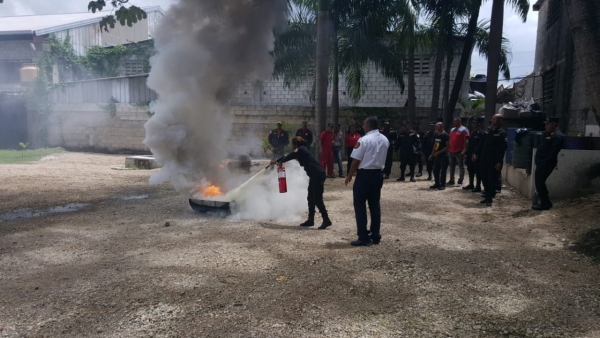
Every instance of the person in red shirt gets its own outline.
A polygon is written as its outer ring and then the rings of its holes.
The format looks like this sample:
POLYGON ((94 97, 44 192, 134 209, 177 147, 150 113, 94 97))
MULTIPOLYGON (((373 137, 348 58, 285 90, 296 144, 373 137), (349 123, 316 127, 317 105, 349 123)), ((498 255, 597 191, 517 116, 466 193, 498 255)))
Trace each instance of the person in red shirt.
POLYGON ((347 174, 348 174, 352 163, 352 159, 351 154, 353 150, 361 136, 361 134, 357 132, 354 126, 355 125, 353 125, 349 127, 349 131, 345 138, 346 151, 347 159, 348 157, 347 164, 347 174))
POLYGON ((331 122, 325 131, 320 134, 321 152, 320 161, 321 166, 327 171, 327 177, 331 178, 335 177, 333 173, 333 143, 335 136, 333 132, 334 126, 331 122))
POLYGON ((450 186, 455 184, 455 168, 458 163, 459 169, 459 174, 458 185, 462 185, 463 183, 465 173, 464 162, 468 146, 468 141, 470 134, 467 128, 461 125, 461 118, 453 118, 453 127, 449 133, 450 141, 450 146, 448 151, 449 157, 450 180, 445 184, 450 186))

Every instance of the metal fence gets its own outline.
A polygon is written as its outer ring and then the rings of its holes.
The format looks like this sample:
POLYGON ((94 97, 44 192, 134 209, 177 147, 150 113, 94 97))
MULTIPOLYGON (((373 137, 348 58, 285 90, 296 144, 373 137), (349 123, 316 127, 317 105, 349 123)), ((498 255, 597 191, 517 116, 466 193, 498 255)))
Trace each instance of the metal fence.
POLYGON ((87 103, 105 103, 109 102, 113 99, 120 103, 143 103, 156 100, 158 95, 152 90, 147 87, 146 82, 148 74, 132 76, 89 80, 64 83, 61 88, 57 88, 51 93, 50 98, 51 102, 56 103, 68 104, 87 103))

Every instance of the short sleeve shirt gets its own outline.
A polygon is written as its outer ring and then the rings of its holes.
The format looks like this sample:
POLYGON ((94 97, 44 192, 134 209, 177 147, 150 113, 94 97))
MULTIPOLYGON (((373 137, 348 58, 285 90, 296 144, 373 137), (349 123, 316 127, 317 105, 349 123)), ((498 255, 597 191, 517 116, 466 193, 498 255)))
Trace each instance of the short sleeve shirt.
MULTIPOLYGON (((433 151, 435 152, 445 148, 448 144, 449 141, 450 143, 450 138, 448 134, 445 132, 441 134, 435 134, 433 151)), ((445 154, 447 155, 447 151, 445 154)))
POLYGON ((361 161, 359 165, 358 169, 383 169, 385 166, 385 161, 387 156, 387 152, 390 143, 386 137, 377 130, 371 130, 358 140, 357 148, 352 151, 351 158, 361 161))
POLYGON ((454 153, 460 152, 464 150, 465 144, 469 137, 469 132, 467 128, 463 126, 456 128, 452 128, 449 135, 450 139, 450 145, 449 152, 454 153))

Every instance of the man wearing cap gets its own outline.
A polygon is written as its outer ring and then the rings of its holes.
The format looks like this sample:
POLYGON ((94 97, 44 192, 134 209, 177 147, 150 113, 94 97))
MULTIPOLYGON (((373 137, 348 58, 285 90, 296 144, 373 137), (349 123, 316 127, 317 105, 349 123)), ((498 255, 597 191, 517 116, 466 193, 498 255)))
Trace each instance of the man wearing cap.
MULTIPOLYGON (((417 165, 419 170, 418 173, 414 176, 418 177, 422 177, 423 163, 423 158, 422 160, 423 155, 421 151, 419 151, 419 152, 415 154, 415 159, 416 163, 415 168, 417 165)), ((420 140, 423 140, 423 138, 425 134, 421 131, 420 130, 420 124, 417 120, 412 123, 413 130, 418 134, 420 140)))
POLYGON ((321 147, 320 162, 321 166, 325 169, 327 173, 327 177, 331 178, 335 177, 333 173, 333 143, 335 136, 333 132, 334 128, 334 123, 329 123, 326 130, 321 133, 319 138, 321 147))
POLYGON ((407 121, 403 121, 403 130, 398 135, 398 141, 396 147, 396 151, 399 151, 400 157, 400 177, 396 181, 405 181, 405 173, 406 167, 408 164, 410 171, 410 182, 417 182, 414 178, 415 160, 415 154, 421 151, 421 146, 419 136, 415 131, 411 129, 411 124, 407 121))
POLYGON ((386 157, 385 166, 383 171, 384 175, 384 179, 389 179, 392 167, 393 157, 394 146, 398 138, 398 135, 395 130, 392 130, 390 126, 390 121, 386 120, 384 123, 384 127, 380 134, 384 135, 388 139, 389 145, 386 157))
POLYGON ((368 246, 372 244, 379 244, 381 239, 380 231, 381 223, 381 212, 380 203, 381 189, 383 185, 383 175, 382 170, 385 166, 385 161, 389 144, 389 140, 379 132, 378 122, 377 117, 368 117, 364 123, 364 128, 367 132, 364 137, 360 138, 356 145, 351 155, 353 159, 350 172, 345 180, 346 185, 351 182, 355 171, 357 175, 353 188, 353 199, 357 229, 358 240, 351 242, 351 246, 368 246), (367 228, 367 212, 366 204, 368 204, 371 216, 371 223, 370 232, 367 228))
POLYGON ((472 192, 481 192, 481 176, 479 172, 479 162, 474 162, 472 158, 478 145, 481 140, 483 136, 483 130, 480 128, 485 118, 481 117, 473 120, 473 126, 470 135, 467 150, 466 162, 469 173, 469 184, 462 189, 468 190, 472 190, 472 192))
POLYGON ((422 150, 425 156, 426 162, 426 167, 428 174, 427 180, 432 180, 432 173, 434 165, 434 160, 430 158, 430 154, 432 153, 435 141, 435 128, 436 122, 432 120, 429 124, 430 130, 425 133, 423 137, 422 144, 422 150))
POLYGON ((277 121, 277 127, 271 131, 268 137, 268 141, 272 148, 273 152, 273 159, 281 158, 284 154, 284 148, 289 145, 289 136, 287 132, 282 129, 282 123, 277 121))
POLYGON ((501 127, 503 118, 502 115, 497 114, 492 117, 492 125, 484 133, 482 139, 478 145, 473 156, 473 162, 479 161, 481 176, 485 191, 485 198, 480 203, 488 206, 492 206, 493 199, 496 194, 496 187, 503 165, 505 152, 508 144, 507 134, 501 127))
POLYGON ((553 207, 549 197, 549 193, 546 184, 547 179, 557 166, 557 158, 558 154, 562 148, 564 141, 564 135, 558 130, 557 130, 558 118, 550 118, 545 121, 545 130, 542 141, 538 147, 536 152, 535 159, 536 168, 534 177, 536 189, 539 197, 540 203, 531 207, 535 210, 548 210, 553 207))
MULTIPOLYGON (((358 133, 362 136, 366 135, 365 134, 365 132, 361 123, 360 118, 356 117, 354 117, 353 120, 353 125, 355 129, 355 132, 358 133)), ((350 125, 346 130, 346 134, 348 134, 350 131, 350 125)))
POLYGON ((310 150, 310 148, 313 142, 313 135, 312 131, 307 128, 307 121, 303 121, 302 124, 302 128, 298 129, 295 136, 299 136, 303 138, 306 142, 307 143, 306 147, 310 150))
POLYGON ((339 177, 341 178, 345 178, 343 172, 342 155, 342 151, 344 143, 344 136, 340 128, 340 124, 335 124, 333 132, 334 133, 333 148, 333 159, 336 164, 337 162, 339 177))

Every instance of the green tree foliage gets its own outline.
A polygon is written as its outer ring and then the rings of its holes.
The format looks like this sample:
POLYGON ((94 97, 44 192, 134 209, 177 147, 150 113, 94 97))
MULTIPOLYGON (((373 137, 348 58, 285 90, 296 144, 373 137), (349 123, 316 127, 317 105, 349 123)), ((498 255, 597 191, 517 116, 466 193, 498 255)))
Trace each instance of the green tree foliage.
POLYGON ((100 27, 108 32, 109 26, 112 30, 118 21, 122 25, 126 25, 131 27, 140 20, 147 18, 147 13, 137 6, 129 5, 129 0, 112 0, 110 1, 100 0, 89 1, 88 10, 94 13, 97 11, 102 11, 107 5, 107 3, 117 10, 113 14, 106 16, 100 21, 100 27))

